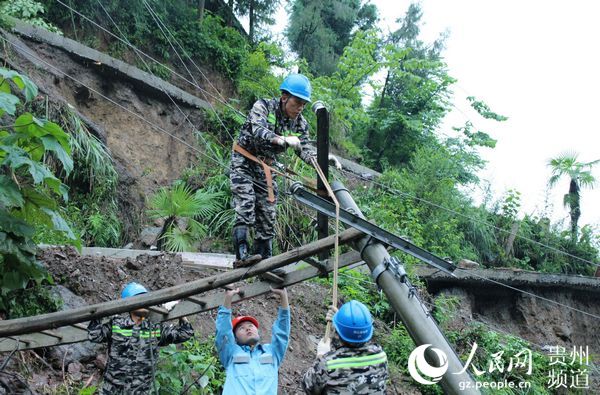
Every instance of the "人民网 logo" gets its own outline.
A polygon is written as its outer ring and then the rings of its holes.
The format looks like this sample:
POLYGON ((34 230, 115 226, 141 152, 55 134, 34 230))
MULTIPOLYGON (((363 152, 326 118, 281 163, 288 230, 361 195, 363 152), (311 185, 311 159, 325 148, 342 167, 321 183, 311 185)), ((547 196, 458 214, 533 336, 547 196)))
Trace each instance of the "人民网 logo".
POLYGON ((410 355, 408 361, 408 369, 411 376, 418 382, 425 385, 429 385, 434 384, 441 380, 442 377, 446 372, 448 368, 448 359, 446 355, 442 350, 432 347, 431 350, 437 356, 439 363, 439 367, 430 365, 425 358, 425 353, 427 349, 432 344, 425 344, 416 348, 410 355))

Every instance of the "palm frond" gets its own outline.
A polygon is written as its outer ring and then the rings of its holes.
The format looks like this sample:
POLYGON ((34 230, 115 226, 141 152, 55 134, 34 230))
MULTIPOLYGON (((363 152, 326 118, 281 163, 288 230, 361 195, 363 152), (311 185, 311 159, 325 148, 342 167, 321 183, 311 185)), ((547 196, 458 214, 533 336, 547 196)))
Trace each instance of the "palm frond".
POLYGON ((176 184, 171 189, 167 188, 162 188, 150 198, 148 215, 153 218, 174 217, 186 217, 193 218, 202 208, 201 203, 191 191, 190 188, 182 184, 176 184))
POLYGON ((197 190, 194 196, 198 205, 198 209, 194 216, 200 218, 204 219, 208 219, 216 215, 222 210, 223 206, 223 202, 226 197, 225 193, 221 192, 210 192, 203 190, 197 190))
POLYGON ((177 252, 191 251, 192 245, 194 241, 189 232, 182 230, 177 226, 173 226, 160 238, 164 240, 164 248, 166 251, 177 252))

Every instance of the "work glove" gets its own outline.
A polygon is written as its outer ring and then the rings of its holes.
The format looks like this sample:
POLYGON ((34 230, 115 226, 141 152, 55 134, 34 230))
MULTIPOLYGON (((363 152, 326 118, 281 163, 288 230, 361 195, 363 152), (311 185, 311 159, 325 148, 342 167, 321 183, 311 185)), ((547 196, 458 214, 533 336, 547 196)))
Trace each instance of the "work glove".
POLYGON ((338 159, 332 154, 329 154, 328 156, 328 160, 333 163, 335 167, 337 170, 341 170, 342 168, 342 166, 338 159))
POLYGON ((282 146, 287 146, 291 147, 295 149, 299 149, 300 147, 300 139, 296 136, 279 136, 276 141, 276 143, 282 146))
POLYGON ((175 301, 173 301, 167 302, 162 305, 167 311, 171 311, 175 306, 176 305, 181 301, 177 300, 175 301))
POLYGON ((331 339, 329 338, 322 338, 318 344, 317 347, 317 351, 316 353, 318 359, 331 350, 331 339))
POLYGON ((333 316, 337 313, 338 309, 338 308, 334 306, 330 306, 327 312, 326 317, 326 321, 328 321, 329 322, 333 320, 333 316))

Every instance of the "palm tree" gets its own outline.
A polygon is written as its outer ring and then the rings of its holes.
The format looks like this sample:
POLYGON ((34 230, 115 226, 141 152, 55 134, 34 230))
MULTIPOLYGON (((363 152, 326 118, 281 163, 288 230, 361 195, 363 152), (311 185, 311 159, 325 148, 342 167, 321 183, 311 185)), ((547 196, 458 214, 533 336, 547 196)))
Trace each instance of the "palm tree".
POLYGON ((200 189, 194 192, 183 183, 179 182, 171 188, 162 188, 150 198, 148 214, 152 218, 164 218, 164 224, 158 239, 158 250, 165 250, 174 252, 191 251, 194 244, 210 233, 209 227, 204 222, 212 222, 224 208, 224 193, 207 191, 200 189))
POLYGON ((552 169, 552 175, 549 180, 549 186, 552 187, 564 176, 568 176, 570 179, 569 192, 564 195, 563 202, 564 206, 569 209, 571 221, 571 234, 573 241, 577 241, 577 225, 581 214, 580 203, 580 188, 594 188, 596 180, 592 173, 592 167, 596 164, 600 162, 600 159, 586 163, 578 162, 576 153, 566 153, 556 158, 550 159, 548 164, 552 169))

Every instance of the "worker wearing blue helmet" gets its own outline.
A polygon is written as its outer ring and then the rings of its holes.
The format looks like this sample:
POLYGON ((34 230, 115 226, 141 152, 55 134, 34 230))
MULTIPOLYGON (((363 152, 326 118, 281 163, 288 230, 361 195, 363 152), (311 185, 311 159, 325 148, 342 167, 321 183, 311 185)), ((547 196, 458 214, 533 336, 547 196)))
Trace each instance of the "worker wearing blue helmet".
POLYGON ((337 336, 331 342, 331 350, 324 350, 324 355, 317 355, 317 359, 314 364, 304 375, 302 385, 305 392, 311 394, 385 394, 386 382, 389 376, 387 362, 387 356, 381 347, 371 341, 373 334, 373 320, 367 306, 355 300, 351 300, 343 305, 339 310, 333 307, 328 311, 327 320, 332 320, 337 336))
POLYGON ((231 164, 230 179, 235 217, 232 235, 236 259, 233 267, 240 267, 252 264, 272 256, 272 243, 275 233, 277 190, 275 175, 271 173, 270 167, 276 163, 277 156, 290 148, 306 163, 311 164, 311 158, 316 157, 316 152, 309 144, 309 134, 308 125, 301 112, 311 100, 312 88, 308 78, 301 74, 291 74, 286 77, 280 86, 281 96, 273 99, 261 99, 255 102, 248 115, 233 149, 231 164), (251 228, 255 229, 254 249, 250 249, 249 234, 251 228))
MULTIPOLYGON (((167 323, 155 323, 147 319, 149 311, 145 308, 140 308, 124 314, 115 316, 103 324, 100 320, 92 320, 88 327, 88 339, 93 342, 100 343, 108 342, 109 354, 105 371, 103 384, 99 394, 150 394, 154 379, 154 374, 159 353, 160 346, 186 341, 193 336, 193 328, 185 318, 180 319, 179 324, 175 325, 167 323)), ((131 282, 124 287, 120 297, 124 299, 137 296, 149 292, 144 286, 136 282, 131 282)))

